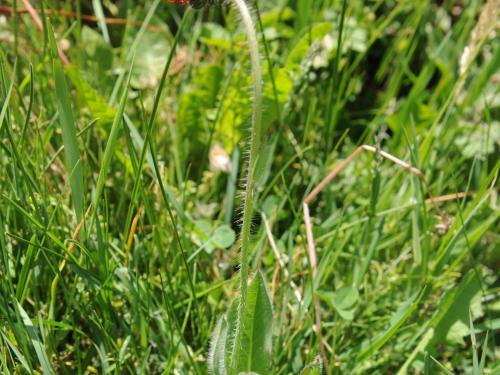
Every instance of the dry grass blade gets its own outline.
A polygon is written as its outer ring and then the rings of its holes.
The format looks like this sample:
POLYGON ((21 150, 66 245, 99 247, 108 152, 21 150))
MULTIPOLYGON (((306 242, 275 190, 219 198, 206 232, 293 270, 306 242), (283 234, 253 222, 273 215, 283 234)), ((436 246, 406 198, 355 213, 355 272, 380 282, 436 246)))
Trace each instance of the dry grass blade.
MULTIPOLYGON (((285 278, 289 279, 290 277, 289 273, 286 267, 285 261, 282 256, 278 249, 272 233, 271 227, 267 218, 265 214, 262 214, 262 218, 264 223, 265 228, 267 237, 272 249, 274 254, 277 258, 279 267, 283 268, 284 272, 285 278)), ((302 297, 300 291, 298 287, 293 280, 290 280, 290 284, 293 290, 298 302, 301 303, 302 297)))

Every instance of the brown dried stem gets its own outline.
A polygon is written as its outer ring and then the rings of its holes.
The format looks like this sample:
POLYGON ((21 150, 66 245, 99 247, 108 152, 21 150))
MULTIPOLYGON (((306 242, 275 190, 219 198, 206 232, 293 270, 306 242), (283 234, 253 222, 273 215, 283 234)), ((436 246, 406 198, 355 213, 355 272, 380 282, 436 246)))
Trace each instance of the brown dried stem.
MULTIPOLYGON (((76 12, 61 10, 46 9, 45 12, 46 14, 53 15, 75 19, 79 17, 82 20, 87 22, 96 23, 99 21, 97 17, 91 15, 81 14, 79 16, 76 12)), ((120 18, 111 18, 107 17, 102 20, 108 25, 125 25, 139 27, 143 26, 143 22, 135 21, 130 21, 126 19, 120 18)), ((8 6, 0 6, 0 14, 4 14, 11 15, 13 11, 12 7, 8 6)), ((155 32, 163 32, 160 28, 153 25, 148 25, 148 29, 155 32)), ((24 14, 29 13, 28 9, 25 8, 21 9, 17 9, 15 14, 24 14)))

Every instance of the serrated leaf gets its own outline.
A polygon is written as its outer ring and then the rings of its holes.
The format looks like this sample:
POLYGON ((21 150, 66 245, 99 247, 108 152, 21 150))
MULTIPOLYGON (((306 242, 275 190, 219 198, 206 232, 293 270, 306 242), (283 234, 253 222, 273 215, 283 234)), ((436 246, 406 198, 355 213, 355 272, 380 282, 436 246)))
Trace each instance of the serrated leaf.
POLYGON ((94 117, 98 119, 103 126, 111 125, 115 116, 115 111, 90 85, 85 79, 77 68, 73 66, 70 66, 65 69, 72 83, 75 87, 78 93, 85 101, 94 117))
POLYGON ((500 145, 500 122, 495 121, 488 125, 482 126, 474 124, 469 127, 464 127, 464 132, 455 139, 455 143, 465 158, 473 158, 478 156, 483 157, 494 152, 496 146, 500 145))
POLYGON ((271 365, 272 357, 272 329, 273 325, 272 306, 262 275, 259 271, 255 276, 248 288, 245 303, 239 307, 243 311, 240 311, 235 343, 232 358, 231 374, 236 374, 252 371, 261 374, 268 374, 271 365))
MULTIPOLYGON (((217 103, 217 99, 224 77, 224 72, 219 64, 203 65, 194 76, 191 83, 179 98, 179 105, 177 113, 177 121, 182 137, 190 140, 190 146, 189 150, 185 150, 195 162, 199 157, 210 137, 212 122, 208 117, 209 111, 215 107, 217 103)), ((219 139, 218 134, 214 139, 219 139)))

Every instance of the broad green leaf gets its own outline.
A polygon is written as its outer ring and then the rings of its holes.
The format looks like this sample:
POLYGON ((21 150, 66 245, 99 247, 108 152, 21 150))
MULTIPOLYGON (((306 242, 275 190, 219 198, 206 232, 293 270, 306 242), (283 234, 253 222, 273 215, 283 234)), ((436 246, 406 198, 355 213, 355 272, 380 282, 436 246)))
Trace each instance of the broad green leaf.
POLYGON ((218 248, 222 249, 227 248, 232 245, 235 241, 236 237, 234 230, 226 225, 224 225, 216 229, 211 239, 211 243, 218 248))
POLYGON ((83 178, 79 148, 77 138, 76 124, 71 104, 71 97, 67 85, 62 64, 58 56, 58 51, 52 27, 49 22, 48 27, 48 33, 50 41, 50 47, 55 87, 57 104, 62 132, 67 171, 71 187, 73 204, 78 221, 82 218, 83 214, 84 192, 83 178))
POLYGON ((232 245, 236 239, 236 235, 233 229, 226 225, 222 225, 214 230, 211 222, 203 219, 204 220, 198 220, 194 222, 195 227, 194 229, 197 235, 195 238, 195 242, 208 253, 212 253, 216 249, 225 249, 232 245))
MULTIPOLYGON (((274 89, 276 89, 276 98, 280 105, 284 105, 287 101, 293 89, 293 80, 289 73, 291 73, 285 68, 274 68, 273 74, 275 82, 275 87, 270 83, 267 75, 268 69, 264 70, 264 80, 268 83, 265 83, 263 89, 265 100, 271 103, 275 100, 275 93, 274 89)), ((273 113, 276 111, 265 111, 273 113)), ((271 104, 268 108, 272 108, 271 104)))
POLYGON ((358 290, 355 288, 350 286, 346 286, 341 288, 333 294, 335 294, 334 298, 334 302, 337 308, 345 310, 351 308, 358 302, 359 296, 358 290))
POLYGON ((319 291, 318 294, 322 300, 323 300, 331 307, 335 309, 342 319, 348 320, 352 320, 354 315, 354 310, 357 304, 359 297, 359 293, 357 289, 351 286, 345 286, 334 292, 319 291))
POLYGON ((471 124, 467 127, 464 126, 463 133, 455 139, 455 144, 461 152, 466 158, 483 157, 493 153, 496 147, 500 146, 500 121, 494 121, 489 125, 485 125, 471 124))
POLYGON ((271 364, 273 317, 272 307, 262 274, 258 272, 248 287, 246 301, 240 308, 240 321, 238 321, 236 336, 232 358, 231 374, 238 374, 242 372, 254 371, 259 374, 269 374, 271 364))
POLYGON ((470 333, 469 324, 469 309, 471 309, 474 316, 482 316, 482 311, 480 303, 481 289, 480 281, 474 271, 470 271, 456 288, 452 289, 442 297, 436 317, 431 321, 434 328, 434 334, 433 339, 427 348, 429 352, 433 353, 433 347, 438 344, 447 343, 455 345, 462 345, 464 337, 470 333))
MULTIPOLYGON (((167 61, 171 48, 164 33, 154 31, 146 29, 141 37, 140 42, 136 44, 136 49, 135 62, 131 80, 131 86, 137 89, 143 89, 157 86, 162 75, 163 69, 167 61)), ((126 43, 131 46, 134 44, 132 38, 135 34, 131 33, 126 43)), ((161 22, 155 22, 154 26, 164 30, 164 24, 161 22)))
POLYGON ((280 22, 284 22, 292 20, 295 15, 295 13, 293 9, 287 6, 285 7, 281 7, 270 10, 262 13, 262 23, 264 27, 268 26, 272 26, 280 22))
POLYGON ((83 50, 82 52, 84 61, 80 62, 79 67, 84 73, 85 78, 89 83, 93 87, 107 93, 109 89, 113 85, 115 78, 113 70, 113 62, 114 58, 112 46, 105 41, 102 35, 93 29, 87 26, 83 26, 81 34, 81 39, 83 50))

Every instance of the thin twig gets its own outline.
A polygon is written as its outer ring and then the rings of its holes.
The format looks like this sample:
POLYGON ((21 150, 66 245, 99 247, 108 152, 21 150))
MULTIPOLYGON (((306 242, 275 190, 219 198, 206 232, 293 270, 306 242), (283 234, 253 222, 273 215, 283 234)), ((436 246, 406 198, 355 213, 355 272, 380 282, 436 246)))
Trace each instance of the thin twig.
MULTIPOLYGON (((46 9, 45 12, 50 15, 55 15, 63 17, 75 19, 79 17, 82 20, 87 22, 96 23, 98 22, 98 18, 94 16, 90 15, 82 14, 79 16, 76 12, 61 10, 46 9)), ((143 24, 143 22, 135 21, 130 21, 126 19, 122 18, 112 18, 106 17, 102 20, 108 25, 128 26, 141 27, 143 24)), ((12 7, 8 6, 0 6, 0 14, 12 15, 13 11, 12 7)), ((155 32, 161 33, 163 30, 153 25, 148 25, 148 29, 155 32)), ((22 9, 17 9, 15 13, 19 15, 29 13, 28 9, 24 8, 22 9)))
POLYGON ((425 203, 435 205, 439 203, 446 202, 452 200, 460 199, 469 196, 473 196, 477 193, 473 192, 459 192, 461 193, 457 193, 449 194, 433 198, 433 197, 430 198, 425 200, 425 203))
POLYGON ((293 290, 298 302, 301 303, 302 297, 300 291, 298 287, 291 278, 282 255, 280 254, 273 236, 269 222, 265 214, 263 212, 262 216, 264 224, 267 237, 273 251, 278 261, 279 267, 283 268, 285 278, 290 280, 290 284, 293 290))

